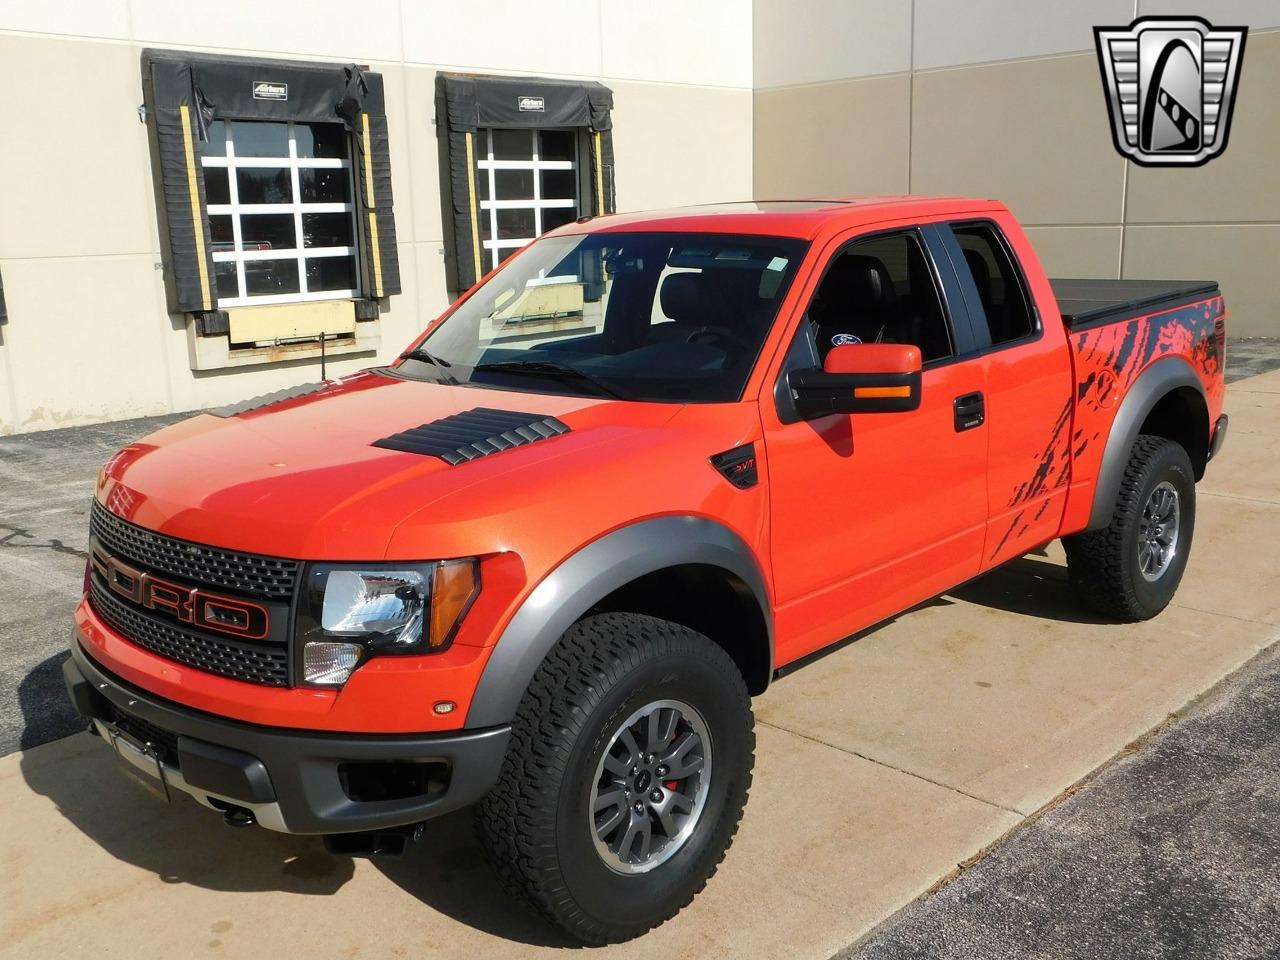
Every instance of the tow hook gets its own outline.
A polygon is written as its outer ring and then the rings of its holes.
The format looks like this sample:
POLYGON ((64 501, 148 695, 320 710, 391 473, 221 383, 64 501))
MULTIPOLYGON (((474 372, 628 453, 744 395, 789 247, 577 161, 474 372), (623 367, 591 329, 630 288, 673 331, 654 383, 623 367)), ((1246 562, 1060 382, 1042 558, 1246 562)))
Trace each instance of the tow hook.
POLYGON ((402 827, 354 833, 328 834, 323 837, 325 848, 330 854, 362 858, 402 856, 411 844, 422 838, 425 824, 418 823, 402 827))

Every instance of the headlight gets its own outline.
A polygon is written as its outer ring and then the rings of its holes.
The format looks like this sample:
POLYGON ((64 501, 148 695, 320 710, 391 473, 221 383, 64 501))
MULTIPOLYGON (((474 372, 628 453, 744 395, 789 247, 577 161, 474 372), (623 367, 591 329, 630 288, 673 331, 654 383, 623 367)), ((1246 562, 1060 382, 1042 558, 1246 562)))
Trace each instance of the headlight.
POLYGON ((349 565, 309 564, 297 619, 297 635, 300 647, 304 683, 322 686, 342 686, 359 664, 370 656, 431 653, 448 647, 480 588, 479 565, 474 558, 423 564, 349 565))

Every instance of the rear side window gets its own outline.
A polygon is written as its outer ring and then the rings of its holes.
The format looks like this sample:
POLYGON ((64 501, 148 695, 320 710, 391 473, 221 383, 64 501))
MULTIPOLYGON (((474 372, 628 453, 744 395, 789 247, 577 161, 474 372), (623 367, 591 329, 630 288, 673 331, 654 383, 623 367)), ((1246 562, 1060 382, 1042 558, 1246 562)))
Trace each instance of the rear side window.
POLYGON ((994 225, 985 222, 952 225, 953 234, 960 246, 984 311, 993 346, 1013 342, 1030 336, 1034 330, 1034 320, 1030 307, 1030 301, 1020 272, 1015 265, 1003 238, 994 225))

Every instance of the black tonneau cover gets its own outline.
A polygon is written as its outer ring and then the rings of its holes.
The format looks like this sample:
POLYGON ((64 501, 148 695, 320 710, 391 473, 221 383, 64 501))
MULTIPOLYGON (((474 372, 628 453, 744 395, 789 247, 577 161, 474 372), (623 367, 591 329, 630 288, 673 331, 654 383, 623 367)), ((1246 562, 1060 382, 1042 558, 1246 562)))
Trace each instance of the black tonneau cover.
POLYGON ((1218 294, 1219 289, 1217 281, 1082 279, 1050 279, 1064 322, 1072 329, 1112 322, 1207 299, 1218 294))

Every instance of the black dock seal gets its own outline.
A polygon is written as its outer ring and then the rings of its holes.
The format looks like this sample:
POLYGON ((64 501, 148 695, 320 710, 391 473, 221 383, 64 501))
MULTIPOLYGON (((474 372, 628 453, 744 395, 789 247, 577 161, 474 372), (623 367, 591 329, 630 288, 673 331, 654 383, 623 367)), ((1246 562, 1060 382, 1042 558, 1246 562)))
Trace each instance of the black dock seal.
POLYGON ((406 452, 438 457, 452 466, 497 453, 571 432, 570 428, 557 418, 535 414, 476 407, 469 411, 453 415, 374 441, 373 446, 406 452))

